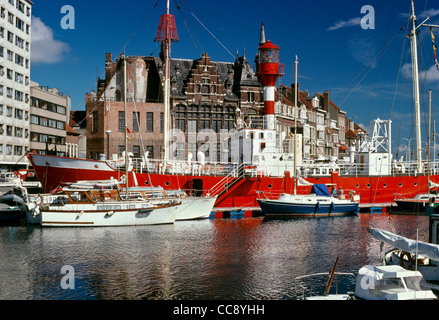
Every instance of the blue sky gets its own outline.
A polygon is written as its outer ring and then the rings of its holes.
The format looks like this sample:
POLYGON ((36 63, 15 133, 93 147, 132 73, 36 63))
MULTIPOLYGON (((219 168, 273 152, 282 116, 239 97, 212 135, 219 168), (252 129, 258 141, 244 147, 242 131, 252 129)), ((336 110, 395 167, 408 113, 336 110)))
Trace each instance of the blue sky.
MULTIPOLYGON (((406 25, 410 8, 410 0, 333 0, 304 1, 216 0, 207 1, 193 0, 171 0, 171 13, 175 15, 180 41, 172 46, 172 57, 195 59, 207 52, 214 61, 226 61, 233 62, 238 50, 240 57, 245 50, 248 61, 253 62, 258 46, 261 22, 264 22, 267 38, 280 47, 280 61, 285 64, 285 75, 282 80, 283 84, 290 85, 294 82, 294 61, 297 54, 299 60, 299 80, 301 89, 312 93, 328 90, 332 100, 352 118, 367 129, 371 121, 378 117, 393 120, 392 133, 395 151, 401 138, 413 138, 410 66, 410 58, 407 54, 409 42, 405 41, 406 31, 399 30, 406 25), (363 29, 360 21, 372 12, 360 12, 366 4, 374 9, 374 29, 363 29)), ((97 76, 104 76, 105 52, 112 52, 115 59, 125 46, 126 55, 158 55, 159 45, 154 39, 161 14, 165 12, 166 0, 101 1, 65 0, 35 0, 33 7, 32 53, 31 79, 43 85, 58 88, 72 97, 72 110, 85 110, 85 93, 95 89, 97 76), (67 13, 60 13, 65 4, 74 8, 74 29, 62 29, 61 22, 67 13)), ((439 72, 434 65, 430 30, 422 27, 420 51, 421 84, 424 92, 431 88, 433 92, 433 116, 439 100, 439 72)), ((439 4, 431 0, 418 0, 415 7, 419 23, 429 16, 429 23, 439 24, 439 4)), ((422 103, 423 115, 421 120, 427 120, 428 101, 425 93, 422 103)), ((435 31, 436 39, 439 46, 439 32, 435 31)), ((424 126, 423 135, 425 142, 427 133, 424 126)))

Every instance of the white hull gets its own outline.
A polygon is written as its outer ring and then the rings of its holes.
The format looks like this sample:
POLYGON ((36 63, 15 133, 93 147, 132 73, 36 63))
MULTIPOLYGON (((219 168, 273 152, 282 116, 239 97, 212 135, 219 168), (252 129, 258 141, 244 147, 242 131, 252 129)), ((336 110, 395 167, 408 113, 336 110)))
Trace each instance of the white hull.
POLYGON ((28 215, 28 223, 39 224, 44 227, 97 227, 120 226, 133 226, 148 225, 171 224, 175 222, 180 205, 167 206, 162 208, 156 208, 152 210, 147 209, 143 210, 140 206, 133 208, 134 204, 117 204, 118 209, 112 210, 116 205, 109 203, 104 205, 100 204, 87 205, 87 207, 80 204, 76 205, 75 204, 57 208, 51 207, 47 209, 43 209, 37 216, 28 215))
POLYGON ((181 220, 188 220, 205 219, 209 218, 215 203, 217 197, 190 197, 186 198, 179 199, 183 203, 179 207, 177 214, 176 220, 180 221, 181 220))

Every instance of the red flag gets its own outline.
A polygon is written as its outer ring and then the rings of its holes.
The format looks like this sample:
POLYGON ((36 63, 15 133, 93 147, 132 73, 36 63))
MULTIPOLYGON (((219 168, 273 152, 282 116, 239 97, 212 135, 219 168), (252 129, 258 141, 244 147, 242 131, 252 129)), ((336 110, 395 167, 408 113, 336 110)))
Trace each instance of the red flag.
POLYGON ((131 132, 128 127, 127 129, 126 127, 127 133, 131 133, 131 132))

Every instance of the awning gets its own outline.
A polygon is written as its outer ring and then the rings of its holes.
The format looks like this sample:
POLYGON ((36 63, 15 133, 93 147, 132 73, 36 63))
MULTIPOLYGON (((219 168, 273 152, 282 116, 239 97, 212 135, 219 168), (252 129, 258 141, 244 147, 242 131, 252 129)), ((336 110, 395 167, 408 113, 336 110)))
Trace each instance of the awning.
POLYGON ((340 145, 339 148, 339 150, 345 151, 349 150, 347 146, 343 145, 340 145))

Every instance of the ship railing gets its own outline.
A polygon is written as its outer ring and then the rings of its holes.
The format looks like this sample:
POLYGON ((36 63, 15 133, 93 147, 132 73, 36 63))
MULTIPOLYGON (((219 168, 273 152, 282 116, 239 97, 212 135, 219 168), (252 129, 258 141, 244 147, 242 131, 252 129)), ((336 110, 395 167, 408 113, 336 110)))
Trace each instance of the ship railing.
POLYGON ((132 158, 132 166, 136 172, 141 173, 163 174, 178 175, 186 175, 203 176, 207 175, 222 176, 226 176, 234 172, 238 165, 237 163, 220 162, 216 163, 206 163, 195 161, 190 162, 178 160, 170 160, 166 161, 162 160, 150 160, 144 161, 144 159, 132 158))
POLYGON ((209 194, 213 196, 217 196, 226 191, 241 179, 243 179, 245 175, 245 173, 244 169, 246 165, 245 164, 241 164, 215 185, 210 189, 209 194))

